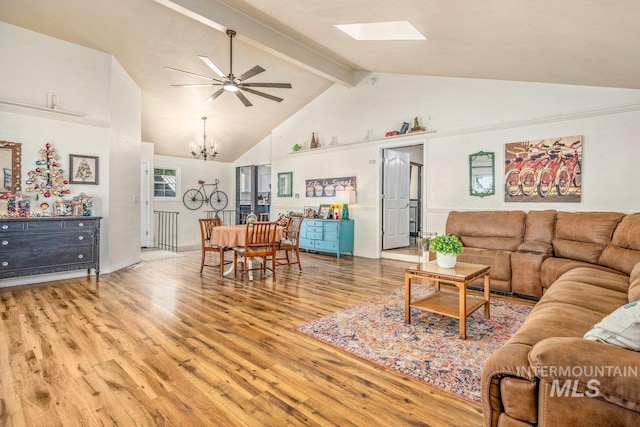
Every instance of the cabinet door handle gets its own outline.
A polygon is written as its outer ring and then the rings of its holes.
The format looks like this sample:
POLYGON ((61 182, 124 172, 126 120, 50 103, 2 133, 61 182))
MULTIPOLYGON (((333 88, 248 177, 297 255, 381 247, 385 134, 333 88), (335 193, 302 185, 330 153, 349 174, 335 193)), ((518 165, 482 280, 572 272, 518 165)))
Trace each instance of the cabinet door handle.
POLYGON ((3 261, 2 264, 3 267, 5 267, 9 265, 9 263, 5 261, 3 261))
POLYGON ((78 240, 82 240, 85 238, 82 236, 78 236, 78 240))
POLYGON ((83 257, 83 254, 79 254, 78 257, 79 259, 83 259, 84 255, 83 257))
POLYGON ((3 224, 5 225, 2 225, 2 229, 8 229, 9 228, 7 224, 3 224))
POLYGON ((2 242, 3 247, 4 246, 8 245, 9 242, 5 240, 3 241, 2 242))

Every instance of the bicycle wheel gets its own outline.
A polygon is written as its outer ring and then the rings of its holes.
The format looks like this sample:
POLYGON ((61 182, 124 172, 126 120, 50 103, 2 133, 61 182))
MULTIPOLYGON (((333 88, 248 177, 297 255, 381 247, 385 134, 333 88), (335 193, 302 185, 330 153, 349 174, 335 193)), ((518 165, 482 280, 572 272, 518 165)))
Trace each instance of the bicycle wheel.
POLYGON ((556 187, 557 191, 560 196, 564 196, 568 194, 571 181, 570 175, 568 169, 565 167, 563 167, 558 170, 557 175, 557 182, 556 187))
POLYGON ((220 211, 227 207, 228 201, 228 197, 223 191, 216 190, 211 194, 210 201, 210 205, 214 211, 220 211))
POLYGON ((546 168, 541 171, 538 186, 538 192, 539 196, 544 198, 549 195, 553 182, 551 171, 546 168))
POLYGON ((575 187, 580 187, 581 185, 581 163, 579 162, 574 166, 573 173, 573 178, 572 182, 575 187))
POLYGON ((203 204, 205 199, 201 191, 194 189, 189 189, 184 193, 183 198, 183 202, 186 208, 192 210, 196 210, 200 208, 203 204))
POLYGON ((517 196, 520 192, 520 188, 519 171, 516 169, 511 169, 507 174, 505 178, 505 189, 506 193, 510 196, 517 196))
POLYGON ((535 174, 532 168, 526 168, 520 173, 521 189, 522 193, 527 196, 531 196, 535 190, 535 174))

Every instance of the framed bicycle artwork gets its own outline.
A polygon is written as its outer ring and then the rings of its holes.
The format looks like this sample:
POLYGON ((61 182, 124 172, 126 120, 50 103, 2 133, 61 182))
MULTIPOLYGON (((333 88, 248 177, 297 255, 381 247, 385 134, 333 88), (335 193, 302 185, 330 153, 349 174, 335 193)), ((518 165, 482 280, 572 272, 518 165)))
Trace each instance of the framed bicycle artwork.
POLYGON ((509 143, 505 147, 505 202, 581 202, 582 174, 582 135, 564 137, 509 143))
POLYGON ((292 184, 292 172, 286 172, 284 173, 277 173, 277 197, 293 197, 292 184))

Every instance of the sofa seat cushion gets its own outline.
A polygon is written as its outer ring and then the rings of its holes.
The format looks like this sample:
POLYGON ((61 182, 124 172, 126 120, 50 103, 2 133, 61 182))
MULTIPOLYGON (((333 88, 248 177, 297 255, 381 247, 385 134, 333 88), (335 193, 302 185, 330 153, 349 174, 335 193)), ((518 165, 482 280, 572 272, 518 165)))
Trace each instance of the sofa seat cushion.
POLYGON ((581 337, 605 316, 601 313, 592 311, 586 308, 570 304, 555 301, 551 301, 542 305, 539 301, 528 316, 526 320, 519 330, 508 340, 507 344, 517 344, 533 346, 540 341, 546 338, 553 337, 581 337))
POLYGON ((587 267, 578 267, 563 274, 556 282, 555 286, 560 283, 567 282, 579 282, 612 290, 626 295, 628 293, 629 285, 629 277, 618 272, 612 271, 607 271, 599 268, 587 267))
POLYGON ((549 288, 560 276, 573 269, 581 267, 586 267, 612 272, 616 272, 616 270, 602 266, 572 259, 561 258, 557 257, 551 257, 546 259, 542 265, 541 274, 541 280, 543 288, 549 288))
POLYGON ((511 252, 507 251, 492 249, 486 249, 470 247, 464 247, 463 253, 457 257, 459 261, 464 262, 477 264, 488 265, 491 267, 490 273, 490 277, 501 280, 510 281, 511 277, 511 252))
POLYGON ((585 334, 584 338, 590 340, 602 342, 636 351, 640 351, 640 303, 637 301, 627 303, 610 314, 585 334))
POLYGON ((617 291, 594 285, 587 284, 580 281, 573 281, 566 279, 560 280, 545 292, 543 299, 541 301, 543 306, 550 303, 555 303, 583 308, 598 314, 601 319, 627 302, 627 293, 617 291))

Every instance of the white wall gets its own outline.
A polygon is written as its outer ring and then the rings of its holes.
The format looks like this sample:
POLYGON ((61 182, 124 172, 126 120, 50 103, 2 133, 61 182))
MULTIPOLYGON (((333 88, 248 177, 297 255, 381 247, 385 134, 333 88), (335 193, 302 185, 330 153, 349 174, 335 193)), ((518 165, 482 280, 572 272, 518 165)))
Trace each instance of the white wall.
MULTIPOLYGON (((129 194, 139 190, 140 91, 116 61, 109 55, 0 22, 0 55, 3 59, 0 69, 0 99, 46 107, 47 91, 59 94, 58 109, 84 114, 79 118, 0 105, 0 140, 22 142, 22 188, 26 188, 25 181, 26 173, 35 168, 39 150, 48 142, 55 148, 64 169, 69 167, 69 154, 99 156, 99 185, 69 185, 71 196, 84 192, 94 199, 93 215, 104 217, 101 224, 101 270, 105 273, 137 261, 139 252, 131 242, 128 231, 139 229, 139 214, 131 215, 134 210, 129 194)), ((64 277, 85 275, 84 271, 4 280, 0 286, 44 281, 64 277)), ((44 201, 41 197, 31 193, 32 200, 44 201)), ((45 200, 51 205, 55 198, 45 200)))
MULTIPOLYGON (((198 219, 206 217, 205 211, 212 210, 211 205, 205 205, 197 210, 190 210, 185 207, 182 201, 182 196, 187 189, 199 187, 198 181, 203 180, 207 183, 213 183, 216 178, 220 180, 218 188, 227 194, 229 201, 226 209, 231 210, 235 209, 235 170, 232 164, 223 162, 198 160, 191 158, 183 158, 159 155, 154 155, 152 167, 160 167, 179 168, 181 176, 178 192, 180 196, 177 200, 170 201, 158 200, 152 200, 154 211, 162 211, 178 212, 178 245, 180 249, 200 248, 200 235, 198 219)), ((208 187, 207 191, 209 195, 212 189, 208 187)))
POLYGON ((111 134, 108 159, 109 215, 106 219, 109 227, 109 258, 110 269, 115 270, 132 264, 140 258, 140 180, 141 136, 141 93, 134 81, 126 73, 119 63, 113 59, 111 69, 111 134))
MULTIPOLYGON (((640 149, 636 142, 640 129, 640 91, 623 89, 468 79, 378 74, 376 85, 368 85, 364 74, 354 88, 333 86, 273 131, 270 138, 265 139, 254 150, 262 153, 271 152, 272 178, 279 172, 293 172, 294 190, 300 198, 273 198, 272 212, 279 212, 332 202, 328 199, 305 198, 304 179, 357 175, 357 204, 350 208, 352 218, 356 221, 355 254, 374 258, 379 255, 381 220, 379 195, 381 148, 425 143, 424 179, 426 194, 424 210, 427 214, 422 229, 444 226, 435 220, 453 209, 542 209, 636 211, 635 201, 640 200, 640 188, 625 183, 637 182, 640 177, 636 164, 640 149), (581 204, 505 203, 503 185, 504 143, 576 135, 583 135, 583 191, 581 204), (468 155, 481 150, 496 152, 496 195, 483 198, 468 196, 468 155), (399 129, 404 120, 412 124, 415 115, 427 129, 438 132, 385 139, 384 132, 399 129), (318 132, 321 149, 292 153, 292 146, 297 143, 307 146, 312 132, 318 132), (373 131, 373 140, 362 141, 369 130, 373 131), (338 146, 328 146, 335 135, 339 142, 338 146), (432 225, 429 220, 430 213, 435 217, 432 225)), ((249 152, 256 163, 267 163, 269 159, 257 159, 249 152)))

